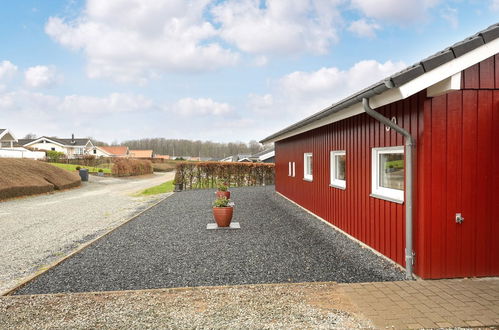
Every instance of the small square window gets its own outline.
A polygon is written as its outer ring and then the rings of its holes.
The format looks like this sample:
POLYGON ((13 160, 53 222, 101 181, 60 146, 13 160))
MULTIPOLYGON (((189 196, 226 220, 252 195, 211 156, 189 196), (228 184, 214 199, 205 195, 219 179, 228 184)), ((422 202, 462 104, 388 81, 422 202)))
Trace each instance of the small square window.
POLYGON ((55 151, 55 147, 52 147, 51 150, 54 151, 55 151))
POLYGON ((313 175, 312 166, 313 166, 312 159, 312 153, 305 153, 304 156, 304 179, 310 181, 314 180, 313 179, 313 175))
POLYGON ((330 182, 331 186, 338 188, 345 189, 346 187, 346 153, 343 149, 339 151, 331 151, 330 156, 330 182))
POLYGON ((398 147, 374 148, 372 150, 372 196, 396 202, 404 202, 404 170, 405 166, 404 161, 404 146, 396 146, 398 147))

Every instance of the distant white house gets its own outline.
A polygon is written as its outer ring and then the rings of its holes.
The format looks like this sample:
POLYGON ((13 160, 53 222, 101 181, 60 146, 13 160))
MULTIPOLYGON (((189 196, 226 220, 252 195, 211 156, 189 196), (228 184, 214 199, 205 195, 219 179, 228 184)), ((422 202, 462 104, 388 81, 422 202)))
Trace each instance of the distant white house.
POLYGON ((34 152, 22 147, 17 146, 18 141, 12 133, 7 129, 0 129, 0 157, 7 158, 20 158, 41 159, 45 159, 45 152, 34 152))
POLYGON ((11 132, 7 129, 0 129, 0 148, 13 148, 15 143, 18 141, 11 132))
POLYGON ((275 157, 275 152, 274 148, 270 148, 257 153, 252 155, 242 154, 235 155, 226 157, 220 160, 222 162, 257 162, 270 163, 274 163, 275 157))
POLYGON ((36 139, 18 139, 18 145, 24 147, 34 150, 56 151, 64 153, 69 159, 80 158, 86 155, 90 155, 94 154, 95 147, 89 138, 74 138, 74 134, 71 138, 65 138, 63 139, 55 137, 49 137, 43 136, 36 139))

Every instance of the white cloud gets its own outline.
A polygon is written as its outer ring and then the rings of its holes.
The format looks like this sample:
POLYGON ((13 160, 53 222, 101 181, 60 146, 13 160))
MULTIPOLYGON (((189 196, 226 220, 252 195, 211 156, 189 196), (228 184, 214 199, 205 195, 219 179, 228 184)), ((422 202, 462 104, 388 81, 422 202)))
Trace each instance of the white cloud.
POLYGON ((11 62, 7 60, 3 60, 0 64, 0 81, 3 80, 8 80, 14 77, 15 74, 17 73, 18 67, 11 62))
POLYGON ((436 6, 442 0, 406 0, 402 1, 398 0, 350 0, 353 7, 360 10, 365 16, 380 20, 393 22, 401 24, 405 24, 414 23, 426 19, 427 13, 428 10, 436 6))
POLYGON ((154 0, 146 1, 134 0, 112 1, 88 0, 85 9, 79 18, 67 21, 57 17, 50 17, 45 28, 46 33, 59 43, 71 49, 83 51, 87 57, 87 75, 92 78, 108 78, 122 82, 142 82, 163 72, 186 72, 207 71, 235 64, 239 56, 230 50, 224 48, 212 39, 219 33, 213 26, 202 17, 209 0, 154 0))
POLYGON ((307 52, 318 54, 326 53, 331 45, 338 40, 336 27, 340 21, 340 17, 337 7, 340 0, 276 0, 263 3, 258 0, 240 0, 242 1, 223 2, 215 6, 212 10, 215 20, 221 24, 221 37, 233 44, 243 51, 251 53, 266 54, 293 54, 307 52))
POLYGON ((25 79, 26 85, 32 88, 42 88, 53 87, 62 80, 62 77, 59 75, 54 67, 51 67, 39 65, 40 66, 29 67, 25 72, 25 79))
POLYGON ((367 22, 366 19, 358 19, 360 20, 353 21, 348 28, 349 31, 361 37, 374 38, 376 34, 376 30, 378 30, 382 28, 377 24, 373 22, 367 22))
POLYGON ((202 115, 213 115, 217 116, 224 115, 230 113, 232 109, 229 104, 216 102, 210 98, 184 98, 177 101, 172 107, 175 112, 185 116, 202 115))
MULTIPOLYGON (((392 74, 402 69, 407 65, 401 62, 393 62, 389 61, 382 63, 372 60, 365 60, 357 63, 347 70, 341 70, 335 67, 325 67, 313 72, 296 71, 284 76, 274 83, 273 93, 264 95, 251 94, 248 98, 248 107, 256 113, 264 113, 275 118, 286 118, 288 123, 300 120, 342 99, 355 92, 387 77, 392 74)), ((275 130, 280 128, 275 126, 275 130)))
POLYGON ((441 10, 441 17, 447 21, 450 25, 454 29, 458 28, 459 22, 458 15, 458 11, 456 8, 452 8, 452 7, 447 6, 441 10))
POLYGON ((141 95, 134 95, 119 93, 113 93, 108 96, 103 98, 87 96, 75 95, 65 96, 62 100, 58 108, 63 111, 69 111, 75 113, 102 113, 131 112, 148 110, 153 107, 153 102, 141 95))

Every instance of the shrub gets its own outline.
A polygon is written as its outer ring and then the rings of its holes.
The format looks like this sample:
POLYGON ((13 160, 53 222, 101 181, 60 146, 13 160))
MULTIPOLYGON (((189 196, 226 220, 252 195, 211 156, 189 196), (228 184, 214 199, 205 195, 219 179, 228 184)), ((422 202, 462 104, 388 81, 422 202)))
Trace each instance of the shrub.
POLYGON ((121 158, 116 158, 114 162, 112 169, 113 176, 123 177, 126 176, 132 176, 148 174, 152 174, 153 172, 152 165, 150 161, 146 160, 142 160, 121 158))
POLYGON ((252 186, 270 184, 274 184, 274 164, 260 163, 242 163, 220 162, 179 162, 177 168, 175 178, 175 183, 184 183, 184 189, 191 189, 214 188, 220 183, 224 183, 228 186, 252 186))
POLYGON ((76 166, 75 170, 76 169, 78 171, 82 168, 80 166, 76 166))
POLYGON ((65 158, 65 154, 62 152, 60 152, 52 150, 47 150, 46 153, 47 160, 51 162, 59 162, 59 160, 65 158))
POLYGON ((103 169, 99 169, 98 171, 99 173, 103 173, 103 169))

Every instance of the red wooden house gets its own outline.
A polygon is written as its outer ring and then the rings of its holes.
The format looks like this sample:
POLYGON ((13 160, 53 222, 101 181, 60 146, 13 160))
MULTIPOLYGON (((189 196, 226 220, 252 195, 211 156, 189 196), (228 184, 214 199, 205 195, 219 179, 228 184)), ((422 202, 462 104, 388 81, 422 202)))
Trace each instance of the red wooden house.
POLYGON ((276 191, 352 237, 406 268, 409 278, 413 273, 424 279, 499 275, 499 23, 412 66, 264 139, 262 143, 275 143, 276 191))

